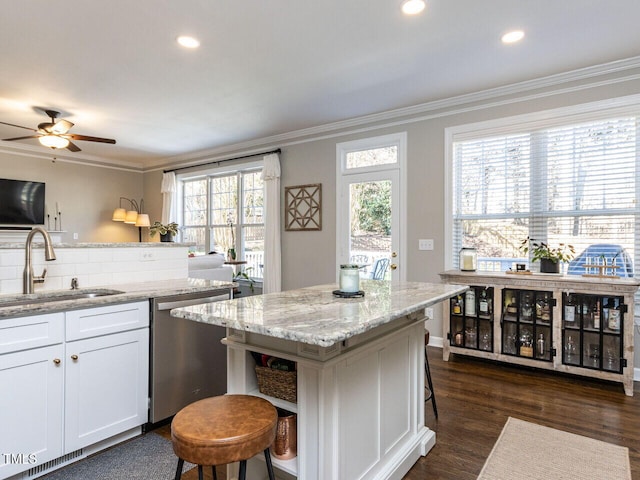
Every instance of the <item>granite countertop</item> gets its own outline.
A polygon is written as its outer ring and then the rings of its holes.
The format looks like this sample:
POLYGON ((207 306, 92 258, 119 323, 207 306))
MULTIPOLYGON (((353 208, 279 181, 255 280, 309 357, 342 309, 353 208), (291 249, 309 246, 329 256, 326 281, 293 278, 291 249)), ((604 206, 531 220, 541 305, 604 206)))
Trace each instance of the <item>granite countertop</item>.
POLYGON ((61 290, 47 291, 26 295, 22 294, 0 295, 0 319, 30 315, 44 314, 85 308, 89 308, 112 304, 139 301, 160 297, 212 291, 222 289, 230 289, 238 285, 231 282, 190 278, 179 279, 110 285, 101 287, 83 288, 76 290, 61 290), (117 294, 87 298, 69 298, 69 295, 91 292, 106 293, 117 290, 117 294), (18 301, 20 305, 10 305, 18 301), (48 300, 42 303, 43 298, 48 300), (28 302, 33 299, 33 303, 28 302))
POLYGON ((171 315, 200 322, 213 324, 299 342, 327 347, 437 303, 467 290, 468 286, 407 282, 396 284, 384 281, 362 280, 361 288, 365 293, 364 298, 335 298, 331 291, 338 289, 336 284, 318 286, 282 292, 186 307, 171 310, 171 315))

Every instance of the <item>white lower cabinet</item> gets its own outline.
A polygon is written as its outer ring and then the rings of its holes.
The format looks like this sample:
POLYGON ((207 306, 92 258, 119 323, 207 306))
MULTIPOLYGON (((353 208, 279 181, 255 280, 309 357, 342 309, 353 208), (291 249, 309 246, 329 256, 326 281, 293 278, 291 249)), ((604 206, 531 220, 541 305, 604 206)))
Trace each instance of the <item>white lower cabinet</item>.
POLYGON ((65 450, 72 451, 92 444, 127 430, 146 423, 148 408, 148 329, 136 330, 66 343, 65 392, 65 431, 64 440, 65 450))
POLYGON ((140 426, 147 421, 148 390, 149 310, 148 302, 112 305, 61 313, 0 320, 0 440, 0 480, 34 468, 40 470, 38 476, 49 470, 48 463, 53 467, 64 465, 66 456, 79 450, 140 426))
POLYGON ((63 386, 64 370, 62 363, 64 348, 63 343, 24 351, 0 355, 0 423, 1 427, 0 440, 0 478, 5 478, 29 469, 37 463, 44 463, 63 455, 63 386))

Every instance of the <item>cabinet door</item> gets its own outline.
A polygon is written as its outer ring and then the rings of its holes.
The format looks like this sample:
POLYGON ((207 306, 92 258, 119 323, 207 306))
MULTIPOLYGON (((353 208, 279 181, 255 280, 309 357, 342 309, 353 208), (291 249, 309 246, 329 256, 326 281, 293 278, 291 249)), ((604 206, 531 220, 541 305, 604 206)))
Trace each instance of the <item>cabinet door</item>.
POLYGON ((0 479, 29 469, 62 455, 63 403, 63 345, 59 344, 10 354, 0 355, 0 442, 0 479))
POLYGON ((65 376, 66 386, 65 419, 65 451, 69 452, 107 438, 147 422, 148 410, 148 328, 66 343, 66 363, 65 376))
POLYGON ((450 299, 450 345, 476 350, 493 351, 493 287, 472 286, 465 294, 450 299))
POLYGON ((563 363, 593 369, 621 373, 626 363, 623 357, 623 339, 624 315, 627 311, 627 307, 623 302, 623 297, 582 294, 563 294, 563 363))
POLYGON ((503 289, 502 336, 502 353, 537 360, 552 362, 554 354, 552 332, 554 299, 551 292, 531 290, 503 289))

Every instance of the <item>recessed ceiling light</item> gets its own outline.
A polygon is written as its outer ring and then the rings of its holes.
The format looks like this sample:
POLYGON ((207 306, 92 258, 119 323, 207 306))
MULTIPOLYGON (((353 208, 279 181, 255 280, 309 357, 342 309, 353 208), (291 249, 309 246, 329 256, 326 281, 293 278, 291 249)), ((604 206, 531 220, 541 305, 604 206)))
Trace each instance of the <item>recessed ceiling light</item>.
POLYGON ((180 36, 177 38, 177 42, 182 46, 186 48, 196 48, 200 46, 200 42, 196 38, 188 36, 180 36))
POLYGON ((403 13, 409 15, 413 15, 417 14, 421 12, 425 9, 426 5, 425 0, 405 0, 402 4, 401 8, 403 13))
POLYGON ((517 31, 512 31, 507 33, 503 35, 501 39, 503 43, 508 44, 514 43, 520 41, 524 36, 524 32, 520 30, 515 30, 517 31))

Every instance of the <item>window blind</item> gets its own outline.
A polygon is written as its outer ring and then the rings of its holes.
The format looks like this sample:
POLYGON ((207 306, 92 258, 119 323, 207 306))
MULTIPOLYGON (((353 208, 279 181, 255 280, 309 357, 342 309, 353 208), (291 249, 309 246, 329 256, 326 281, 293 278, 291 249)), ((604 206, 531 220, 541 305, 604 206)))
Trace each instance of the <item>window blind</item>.
MULTIPOLYGON (((637 265, 640 239, 637 206, 639 193, 637 119, 634 115, 621 117, 491 135, 484 131, 482 138, 470 138, 467 133, 464 140, 453 142, 453 223, 453 251, 472 246, 478 250, 479 267, 484 270, 504 271, 515 262, 529 262, 520 248, 523 240, 528 237, 557 247, 561 243, 573 245, 577 255, 594 244, 619 245, 637 265)), ((603 252, 613 260, 616 250, 612 247, 603 252)), ((615 261, 622 262, 622 256, 618 255, 615 261)), ((458 267, 457 260, 454 255, 454 266, 458 267)))

